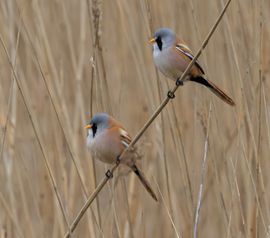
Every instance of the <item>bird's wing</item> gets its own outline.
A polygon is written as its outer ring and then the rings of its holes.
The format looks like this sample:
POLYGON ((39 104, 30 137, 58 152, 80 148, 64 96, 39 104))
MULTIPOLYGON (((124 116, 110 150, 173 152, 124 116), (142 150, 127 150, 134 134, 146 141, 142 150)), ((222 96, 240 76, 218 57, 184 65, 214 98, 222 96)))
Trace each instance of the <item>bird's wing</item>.
MULTIPOLYGON (((178 52, 180 52, 186 56, 191 60, 194 58, 193 54, 189 47, 182 43, 177 43, 175 47, 178 52)), ((195 64, 198 67, 202 74, 204 74, 204 71, 200 65, 197 61, 196 59, 195 64)))
MULTIPOLYGON (((141 182, 146 189, 154 200, 157 201, 158 201, 157 197, 154 191, 151 186, 146 177, 143 173, 137 166, 134 159, 134 161, 133 161, 132 159, 132 162, 127 162, 126 160, 126 163, 133 171, 138 177, 141 182)), ((131 138, 127 131, 124 128, 120 127, 119 126, 119 130, 121 141, 121 142, 126 148, 131 142, 131 138)))
POLYGON ((119 128, 119 130, 121 142, 125 147, 129 147, 128 146, 131 142, 131 138, 127 131, 123 128, 119 128))

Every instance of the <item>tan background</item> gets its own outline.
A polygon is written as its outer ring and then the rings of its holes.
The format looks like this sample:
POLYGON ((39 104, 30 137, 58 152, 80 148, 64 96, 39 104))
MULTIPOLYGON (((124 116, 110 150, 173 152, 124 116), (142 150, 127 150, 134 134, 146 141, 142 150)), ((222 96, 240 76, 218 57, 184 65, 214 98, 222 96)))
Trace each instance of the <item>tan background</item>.
MULTIPOLYGON (((102 178, 107 167, 97 161, 92 160, 86 150, 84 125, 92 112, 107 111, 123 123, 133 137, 150 116, 173 83, 160 74, 156 74, 152 59, 152 50, 147 41, 155 29, 162 26, 171 27, 196 52, 224 5, 224 0, 192 1, 176 0, 140 0, 136 1, 120 0, 94 1, 88 0, 75 1, 69 0, 0 0, 0 35, 7 49, 25 97, 43 150, 43 155, 21 95, 14 81, 11 66, 1 44, 0 51, 0 139, 1 144, 0 173, 0 237, 63 237, 67 227, 44 161, 47 159, 69 223, 73 220, 85 200, 102 178), (80 182, 69 148, 72 152, 84 185, 80 182), (45 81, 48 86, 51 97, 47 91, 45 81)), ((270 0, 233 0, 226 14, 199 60, 210 79, 227 92, 236 101, 236 107, 230 107, 202 86, 190 82, 177 91, 175 100, 170 103, 138 143, 143 157, 141 165, 159 197, 159 202, 155 203, 143 188, 134 175, 122 176, 106 185, 74 233, 74 237, 192 237, 200 184, 203 184, 202 204, 198 226, 198 237, 270 237, 270 212, 269 208, 270 194, 269 174, 270 162, 270 110, 269 82, 270 76, 270 0), (202 171, 204 154, 206 159, 206 171, 202 171), (209 133, 208 147, 205 141, 209 133)))

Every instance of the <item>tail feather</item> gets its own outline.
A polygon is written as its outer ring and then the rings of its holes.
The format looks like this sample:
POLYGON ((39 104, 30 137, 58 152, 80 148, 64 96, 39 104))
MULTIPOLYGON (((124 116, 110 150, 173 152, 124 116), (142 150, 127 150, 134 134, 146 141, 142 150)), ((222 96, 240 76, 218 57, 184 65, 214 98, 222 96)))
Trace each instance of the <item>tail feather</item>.
POLYGON ((203 85, 210 89, 214 94, 227 103, 232 106, 236 105, 235 104, 235 102, 224 92, 217 86, 213 83, 201 76, 197 77, 193 77, 189 80, 192 81, 193 81, 203 85))
POLYGON ((154 200, 157 201, 158 201, 157 197, 152 188, 151 187, 150 183, 147 180, 145 176, 141 170, 139 170, 139 168, 134 164, 131 168, 133 171, 138 177, 141 182, 145 188, 149 193, 154 200))

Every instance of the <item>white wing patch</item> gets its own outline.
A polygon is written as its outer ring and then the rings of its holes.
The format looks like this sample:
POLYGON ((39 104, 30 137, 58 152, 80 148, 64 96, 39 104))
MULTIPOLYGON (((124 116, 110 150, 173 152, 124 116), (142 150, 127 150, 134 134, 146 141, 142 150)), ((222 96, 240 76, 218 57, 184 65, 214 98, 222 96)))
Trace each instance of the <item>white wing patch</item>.
POLYGON ((122 144, 127 148, 129 144, 124 141, 121 141, 122 144))
POLYGON ((179 43, 176 45, 182 49, 186 49, 186 51, 191 52, 192 52, 190 48, 186 45, 184 44, 179 44, 179 43))
POLYGON ((130 138, 128 134, 124 129, 121 128, 119 129, 120 135, 125 136, 130 138))
POLYGON ((121 139, 121 143, 126 147, 128 147, 128 145, 129 145, 131 141, 131 137, 129 135, 124 129, 120 128, 119 131, 121 139))
MULTIPOLYGON (((192 55, 192 51, 184 44, 177 44, 175 47, 176 49, 185 55, 191 60, 193 60, 194 56, 192 55)), ((202 73, 203 74, 204 74, 204 70, 203 69, 200 65, 196 59, 195 64, 198 67, 202 73)))
POLYGON ((176 49, 180 51, 187 56, 192 60, 194 57, 191 53, 187 52, 191 50, 186 46, 181 44, 177 44, 179 45, 176 45, 176 49), (183 50, 186 48, 188 51, 183 50))

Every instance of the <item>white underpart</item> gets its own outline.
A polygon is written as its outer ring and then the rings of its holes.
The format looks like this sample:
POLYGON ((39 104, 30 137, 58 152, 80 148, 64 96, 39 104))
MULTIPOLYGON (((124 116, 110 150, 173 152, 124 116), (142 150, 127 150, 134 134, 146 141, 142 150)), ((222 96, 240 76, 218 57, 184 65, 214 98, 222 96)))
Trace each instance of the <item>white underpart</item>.
POLYGON ((102 132, 98 131, 100 130, 98 128, 94 137, 93 134, 93 130, 91 129, 88 130, 87 141, 87 147, 93 158, 101 161, 107 163, 111 163, 114 161, 114 157, 116 156, 108 156, 109 152, 108 153, 108 148, 106 143, 106 139, 104 142, 104 136, 107 136, 103 133, 106 133, 106 130, 102 132))
POLYGON ((175 54, 172 54, 173 51, 172 51, 171 47, 164 47, 161 52, 158 47, 157 43, 154 43, 153 59, 156 66, 165 76, 170 78, 174 80, 178 79, 182 74, 187 66, 187 62, 182 58, 175 52, 175 54))

